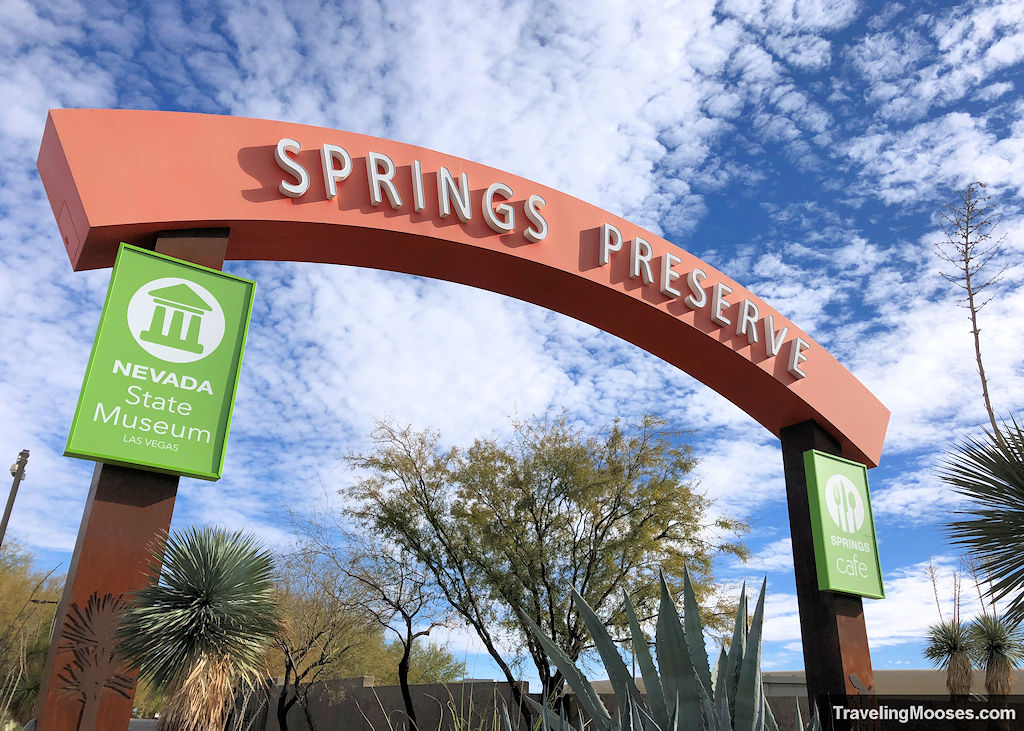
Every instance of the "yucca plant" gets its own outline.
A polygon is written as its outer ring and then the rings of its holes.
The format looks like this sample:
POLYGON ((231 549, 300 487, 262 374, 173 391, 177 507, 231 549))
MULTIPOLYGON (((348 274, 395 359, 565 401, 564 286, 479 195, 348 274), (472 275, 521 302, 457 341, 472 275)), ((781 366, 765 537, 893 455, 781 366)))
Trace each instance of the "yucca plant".
POLYGON ((134 606, 125 612, 118 633, 122 655, 152 687, 166 691, 169 698, 157 728, 179 731, 205 731, 223 728, 233 689, 239 686, 251 688, 265 673, 263 658, 278 626, 277 610, 273 600, 272 559, 268 552, 258 547, 255 539, 240 532, 230 533, 221 528, 203 527, 172 535, 152 552, 156 566, 163 565, 150 586, 134 594, 134 606))
POLYGON ((1024 590, 1021 578, 1024 573, 1024 431, 1014 419, 1004 424, 998 433, 986 433, 984 439, 968 439, 945 458, 939 474, 940 478, 968 500, 966 510, 957 512, 968 517, 950 523, 947 529, 954 543, 964 546, 979 560, 981 571, 991 579, 990 596, 997 601, 1008 597, 1005 618, 1016 625, 1024 621, 1024 590))
MULTIPOLYGON (((584 675, 561 649, 532 624, 532 631, 569 684, 596 731, 778 731, 778 726, 765 698, 760 668, 765 586, 761 591, 748 631, 746 590, 744 586, 729 650, 722 649, 714 668, 709 666, 697 601, 688 576, 684 571, 683 609, 682 621, 665 582, 661 581, 661 603, 656 625, 655 650, 657 665, 628 596, 623 600, 630 627, 633 651, 647 692, 642 695, 601 620, 577 592, 572 594, 617 696, 619 709, 614 718, 584 675)), ((574 728, 563 716, 531 700, 545 730, 569 731, 574 728)), ((809 728, 821 729, 816 710, 809 728)), ((804 731, 798 714, 796 729, 804 731)), ((511 725, 505 720, 505 729, 511 731, 511 725)))
POLYGON ((924 650, 924 656, 935 666, 946 671, 946 687, 952 698, 964 697, 970 694, 973 669, 971 661, 972 643, 968 626, 963 623, 957 614, 950 619, 944 619, 928 628, 927 643, 924 650))
POLYGON ((1013 683, 1013 672, 1024 659, 1024 639, 1018 626, 1008 622, 1003 618, 986 612, 976 618, 970 627, 970 635, 972 642, 973 658, 978 667, 985 669, 985 689, 990 698, 1010 695, 1013 683))

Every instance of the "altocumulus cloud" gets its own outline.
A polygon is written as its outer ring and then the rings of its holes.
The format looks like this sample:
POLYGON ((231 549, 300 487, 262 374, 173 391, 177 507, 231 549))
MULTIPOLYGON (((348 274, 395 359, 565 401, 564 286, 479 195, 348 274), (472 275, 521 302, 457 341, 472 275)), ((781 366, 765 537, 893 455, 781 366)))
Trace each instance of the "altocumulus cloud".
MULTIPOLYGON (((336 127, 397 139, 466 157, 549 184, 662 233, 761 293, 848 365, 893 411, 885 463, 874 474, 890 601, 869 606, 869 630, 883 643, 913 648, 923 620, 889 631, 872 617, 882 611, 924 613, 912 600, 924 551, 943 552, 934 537, 935 511, 906 509, 944 489, 927 475, 954 438, 985 421, 977 400, 967 324, 931 257, 940 208, 955 187, 983 178, 1007 208, 1007 262, 1020 259, 1023 133, 1020 96, 1023 10, 1017 2, 972 2, 938 10, 918 2, 884 8, 857 2, 685 2, 657 8, 610 3, 473 2, 448 4, 239 2, 130 4, 97 1, 47 4, 12 1, 0 4, 0 48, 8 62, 0 86, 0 291, 0 313, 9 344, 0 350, 0 446, 33 449, 29 479, 16 507, 13 532, 56 560, 73 542, 91 466, 59 457, 108 278, 106 272, 70 273, 33 162, 49 107, 134 107, 257 116, 336 127), (889 531, 886 517, 898 515, 901 528, 889 531)), ((363 447, 367 428, 378 416, 441 430, 451 443, 509 429, 507 417, 563 408, 578 422, 597 427, 655 409, 694 429, 703 487, 722 509, 779 528, 755 533, 756 571, 785 565, 785 498, 777 442, 722 398, 613 337, 538 308, 458 286, 383 273, 295 264, 235 264, 228 269, 259 280, 258 309, 244 367, 225 479, 219 485, 184 484, 177 514, 180 521, 215 521, 256 530, 277 546, 288 539, 275 515, 285 505, 301 507, 348 484, 339 454, 363 447)), ((1022 267, 1010 267, 984 315, 987 365, 1002 413, 1020 410, 1024 346, 1006 324, 1020 313, 1022 267)), ((774 648, 793 644, 792 591, 778 570, 774 648)))

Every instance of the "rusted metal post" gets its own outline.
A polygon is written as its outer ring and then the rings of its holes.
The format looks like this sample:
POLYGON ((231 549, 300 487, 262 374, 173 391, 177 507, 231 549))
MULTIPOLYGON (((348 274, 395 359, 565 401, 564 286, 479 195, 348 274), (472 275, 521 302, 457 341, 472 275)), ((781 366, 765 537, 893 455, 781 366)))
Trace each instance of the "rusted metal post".
MULTIPOLYGON (((150 552, 155 540, 169 531, 179 476, 97 463, 55 624, 37 704, 37 731, 126 731, 131 715, 135 690, 135 673, 124 668, 115 652, 115 632, 120 612, 130 593, 143 587, 149 578, 150 552)), ((217 269, 222 268, 227 244, 227 230, 161 233, 156 239, 155 251, 217 269)))
MULTIPOLYGON (((806 682, 809 699, 820 703, 826 695, 843 695, 874 694, 874 682, 861 598, 818 589, 818 584, 803 456, 805 451, 813 449, 839 456, 841 452, 839 443, 814 421, 806 421, 781 430, 781 437, 790 523, 806 682)), ((819 706, 819 714, 828 710, 819 706)))

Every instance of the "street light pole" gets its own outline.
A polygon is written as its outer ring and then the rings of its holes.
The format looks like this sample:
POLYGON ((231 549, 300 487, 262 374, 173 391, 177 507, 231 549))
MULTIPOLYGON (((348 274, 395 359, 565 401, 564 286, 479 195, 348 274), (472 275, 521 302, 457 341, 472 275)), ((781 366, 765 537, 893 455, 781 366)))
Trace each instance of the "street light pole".
POLYGON ((10 473, 14 479, 0 526, 0 548, 2 546, 8 523, 19 485, 25 475, 25 469, 29 456, 29 450, 21 450, 18 456, 17 461, 11 465, 10 473))

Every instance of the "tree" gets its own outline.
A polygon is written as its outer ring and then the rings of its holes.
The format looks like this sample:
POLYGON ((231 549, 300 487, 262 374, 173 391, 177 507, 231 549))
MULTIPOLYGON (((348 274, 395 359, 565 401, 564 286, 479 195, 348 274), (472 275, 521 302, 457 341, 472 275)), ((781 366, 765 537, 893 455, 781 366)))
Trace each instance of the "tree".
POLYGON ((939 615, 939 622, 928 628, 924 657, 937 667, 946 671, 946 685, 952 700, 957 701, 970 695, 973 673, 972 659, 973 645, 969 627, 962 620, 960 615, 961 601, 961 575, 954 570, 953 577, 953 613, 948 619, 943 616, 938 594, 937 573, 929 560, 929 573, 939 615))
POLYGON ((49 644, 51 627, 57 602, 60 597, 63 577, 54 577, 55 569, 44 573, 33 570, 34 556, 8 537, 0 551, 0 725, 9 720, 24 723, 31 719, 39 690, 49 644))
POLYGON ((353 599, 363 588, 335 567, 321 560, 315 551, 301 550, 280 560, 277 578, 277 601, 283 619, 274 644, 279 654, 283 680, 276 710, 279 727, 283 731, 288 730, 288 712, 298 703, 304 714, 309 729, 313 729, 308 696, 314 682, 331 677, 331 671, 376 633, 375 621, 353 605, 353 599))
POLYGON ((992 613, 984 612, 972 623, 970 630, 973 658, 977 666, 985 670, 985 689, 990 698, 1009 696, 1013 685, 1013 672, 1024 659, 1024 639, 1018 625, 1012 624, 996 614, 993 607, 992 613))
POLYGON ((377 542, 360 540, 348 576, 360 583, 365 590, 359 601, 362 607, 377 620, 382 628, 395 634, 397 646, 402 649, 397 662, 398 678, 410 727, 415 730, 418 726, 410 689, 410 670, 416 639, 428 636, 435 627, 449 627, 452 618, 450 612, 437 612, 438 594, 429 587, 429 575, 420 567, 377 542))
POLYGON ((617 423, 604 434, 588 436, 562 417, 514 422, 514 434, 508 441, 478 440, 467 450, 441 448, 438 434, 378 423, 372 435, 373 452, 349 457, 349 464, 368 473, 353 491, 359 503, 352 513, 368 529, 392 539, 412 558, 425 567, 450 604, 477 634, 510 682, 518 702, 512 669, 498 650, 493 633, 497 625, 511 634, 533 662, 549 695, 558 691, 563 680, 523 618, 533 622, 575 662, 586 648, 586 633, 577 607, 569 599, 567 587, 575 587, 607 625, 625 625, 619 602, 624 593, 645 613, 651 614, 658 598, 659 570, 677 592, 682 586, 683 563, 688 564, 699 596, 706 602, 713 592, 712 560, 723 551, 743 556, 746 550, 737 542, 712 540, 709 529, 725 537, 741 531, 743 524, 727 518, 707 519, 710 503, 688 478, 696 462, 689 447, 659 419, 647 416, 632 429, 617 423))
POLYGON ((239 685, 251 689, 265 676, 264 656, 278 629, 278 613, 274 602, 273 561, 269 553, 258 547, 253 537, 204 526, 169 536, 153 553, 154 565, 163 567, 153 575, 153 584, 134 594, 134 605, 124 612, 118 633, 121 653, 155 689, 168 691, 168 700, 157 728, 179 731, 200 731, 223 728, 233 689, 239 685))
POLYGON ((395 634, 395 641, 386 652, 397 661, 397 677, 410 726, 417 729, 416 716, 410 689, 414 657, 422 663, 437 659, 430 653, 416 653, 416 640, 428 636, 435 627, 450 626, 453 616, 430 583, 428 573, 420 566, 381 541, 349 531, 325 513, 315 512, 303 518, 293 515, 293 524, 301 534, 302 551, 316 556, 333 571, 345 576, 351 585, 346 601, 349 606, 357 608, 385 631, 395 634))
POLYGON ((1000 251, 1005 235, 993 241, 995 230, 1001 221, 997 208, 990 202, 991 197, 985 194, 985 183, 973 182, 957 193, 957 202, 947 205, 940 224, 946 240, 934 244, 939 258, 951 265, 952 269, 941 274, 945 279, 964 290, 964 297, 957 301, 959 305, 968 309, 975 349, 976 364, 981 384, 983 398, 992 431, 998 441, 1001 436, 991 401, 981 352, 978 316, 981 310, 992 298, 982 299, 982 293, 1000 279, 1006 267, 990 276, 985 267, 1000 251))
POLYGON ((1018 625, 1009 622, 999 614, 995 603, 991 602, 986 606, 982 584, 981 568, 977 560, 972 558, 965 561, 976 589, 982 612, 970 626, 972 661, 976 666, 985 670, 985 689, 990 699, 1004 698, 1010 694, 1013 684, 1013 672, 1024 660, 1024 638, 1018 625))
POLYGON ((1004 423, 1000 438, 991 433, 980 439, 968 438, 943 460, 939 473, 940 478, 968 500, 968 509, 959 512, 967 517, 948 523, 947 530, 953 543, 965 547, 979 561, 981 570, 990 581, 988 593, 994 601, 1010 600, 1004 618, 1012 624, 1019 624, 1024 618, 1024 486, 1024 432, 1014 419, 1008 424, 1004 423))
MULTIPOLYGON (((408 681, 410 685, 414 685, 458 682, 464 678, 466 673, 466 664, 455 657, 446 645, 437 644, 432 641, 416 642, 410 654, 409 662, 408 681)), ((393 685, 399 682, 397 673, 398 663, 406 651, 406 645, 397 639, 386 644, 386 651, 391 660, 391 673, 383 673, 374 680, 377 685, 393 685)))

